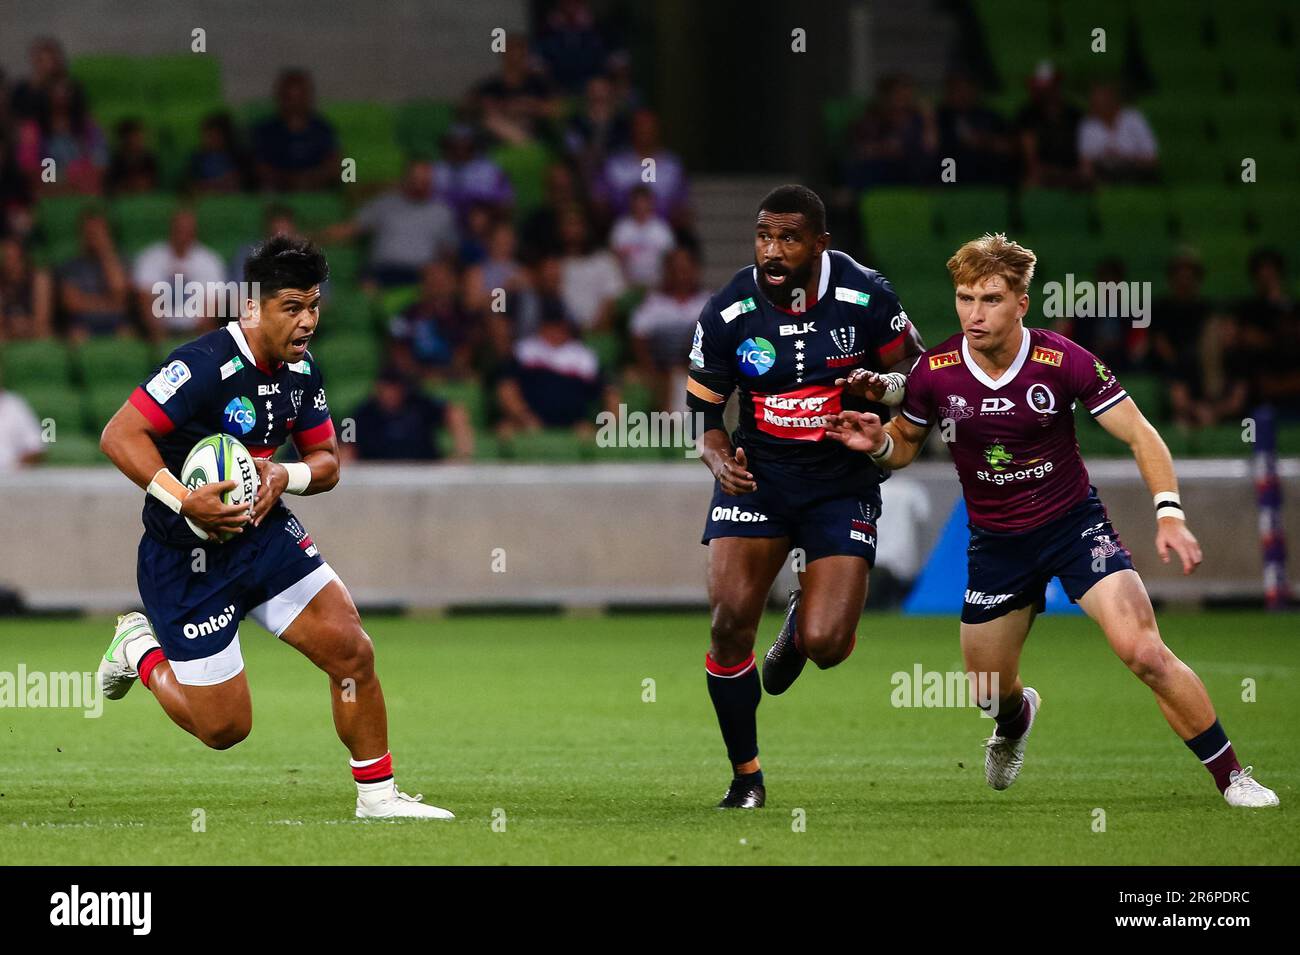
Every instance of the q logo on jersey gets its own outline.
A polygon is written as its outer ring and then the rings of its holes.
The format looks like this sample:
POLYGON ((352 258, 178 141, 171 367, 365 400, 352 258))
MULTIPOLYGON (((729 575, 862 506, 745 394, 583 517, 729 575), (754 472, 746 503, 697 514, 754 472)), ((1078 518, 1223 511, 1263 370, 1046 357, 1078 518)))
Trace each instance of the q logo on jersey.
POLYGON ((256 412, 252 402, 248 397, 241 396, 233 399, 228 403, 223 412, 228 430, 233 430, 232 426, 238 429, 240 436, 249 433, 254 427, 256 423, 256 412))
POLYGON ((1040 414, 1048 415, 1056 413, 1056 398, 1048 386, 1042 383, 1037 382, 1030 385, 1026 395, 1028 403, 1033 410, 1040 414))
POLYGON ((763 375, 773 367, 776 357, 775 349, 769 341, 760 337, 746 339, 738 349, 736 353, 741 371, 748 376, 754 377, 763 375))

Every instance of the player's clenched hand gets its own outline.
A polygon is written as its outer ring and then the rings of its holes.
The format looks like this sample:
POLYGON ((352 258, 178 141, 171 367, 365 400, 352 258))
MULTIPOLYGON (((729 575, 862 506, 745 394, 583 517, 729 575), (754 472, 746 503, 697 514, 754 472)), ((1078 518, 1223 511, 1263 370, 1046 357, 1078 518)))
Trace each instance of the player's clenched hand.
POLYGON ((714 475, 719 482, 725 494, 735 496, 755 491, 757 486, 752 474, 747 469, 747 459, 743 448, 736 448, 734 455, 723 458, 714 475))
POLYGON ((284 466, 267 459, 254 459, 259 476, 259 482, 252 514, 252 524, 257 527, 288 486, 288 473, 284 466))
POLYGON ((1170 563, 1169 549, 1172 549, 1181 559, 1184 575, 1190 575, 1202 562, 1202 550, 1194 535, 1187 529, 1185 521, 1175 518, 1162 518, 1157 521, 1156 550, 1164 563, 1170 563))
POLYGON ((873 401, 880 401, 885 395, 889 382, 881 375, 868 369, 859 368, 852 371, 847 378, 836 379, 835 385, 842 388, 850 394, 873 401))
POLYGON ((827 437, 843 444, 852 450, 864 453, 870 453, 879 449, 884 443, 883 425, 878 415, 868 412, 844 411, 837 414, 829 416, 825 425, 827 437))
POLYGON ((194 490, 183 499, 180 514, 192 521, 212 537, 219 532, 242 533, 243 527, 250 519, 248 508, 244 505, 226 505, 222 500, 223 494, 237 487, 237 481, 229 479, 221 482, 204 485, 194 490))

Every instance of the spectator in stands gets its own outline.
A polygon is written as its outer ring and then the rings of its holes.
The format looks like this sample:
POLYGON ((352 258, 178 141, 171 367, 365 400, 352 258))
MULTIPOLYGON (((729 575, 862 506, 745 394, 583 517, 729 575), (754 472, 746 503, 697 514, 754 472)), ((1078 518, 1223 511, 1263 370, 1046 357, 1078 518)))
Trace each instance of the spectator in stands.
POLYGON ((605 410, 617 413, 617 393, 602 378, 596 353, 577 338, 575 329, 559 315, 548 314, 543 317, 537 333, 519 342, 514 351, 513 360, 498 379, 496 388, 501 417, 497 432, 504 439, 519 431, 535 431, 545 428, 569 428, 581 434, 594 434, 595 409, 603 402, 605 410))
POLYGON ((17 163, 34 190, 40 189, 42 194, 75 194, 98 195, 102 190, 104 172, 108 161, 108 148, 100 129, 89 114, 80 88, 68 78, 54 80, 41 100, 42 106, 37 118, 24 121, 18 126, 17 163))
POLYGON ((1213 311, 1201 292, 1205 271, 1200 257, 1190 250, 1182 250, 1168 262, 1166 273, 1168 293, 1152 303, 1151 329, 1152 368, 1169 383, 1169 398, 1173 419, 1182 426, 1199 427, 1214 424, 1218 416, 1206 377, 1203 355, 1207 327, 1211 321, 1213 311))
POLYGON ((229 307, 218 293, 225 289, 225 268, 218 254, 199 242, 197 236, 197 220, 193 209, 183 205, 173 213, 167 240, 150 245, 139 253, 133 271, 133 281, 141 315, 151 338, 158 341, 165 335, 193 335, 209 330, 220 322, 239 317, 224 313, 229 307), (187 287, 191 283, 200 283, 203 295, 190 295, 187 287))
POLYGON ((460 263, 465 266, 477 265, 486 258, 492 229, 501 218, 494 204, 481 201, 471 203, 465 215, 457 257, 460 263))
POLYGON ((444 430, 451 433, 455 459, 463 460, 472 457, 474 440, 469 416, 463 406, 445 401, 424 392, 400 369, 389 367, 380 372, 372 393, 351 415, 355 424, 355 441, 339 445, 345 461, 434 461, 443 458, 439 437, 444 430))
POLYGON ((582 108, 569 119, 564 132, 564 147, 584 178, 589 181, 596 178, 610 154, 626 147, 630 133, 627 115, 618 109, 613 86, 609 78, 603 75, 592 77, 587 83, 582 108))
POLYGON ((438 259, 424 266, 419 298, 389 323, 390 352, 394 361, 405 373, 426 378, 463 378, 470 374, 474 349, 481 337, 480 326, 465 308, 461 300, 460 279, 452 260, 438 259))
POLYGON ((191 154, 189 162, 189 179, 191 187, 197 192, 220 194, 238 192, 247 189, 252 185, 254 177, 251 159, 241 144, 232 118, 228 112, 219 111, 206 116, 202 123, 198 148, 191 154))
POLYGON ((507 298, 507 319, 505 323, 496 321, 497 313, 488 312, 494 352, 499 356, 511 356, 517 341, 536 334, 544 320, 562 321, 576 328, 577 323, 563 295, 564 261, 555 251, 545 253, 531 268, 528 283, 516 296, 507 298))
POLYGON ((508 211, 514 197, 512 186, 500 166, 481 152, 473 128, 460 123, 450 128, 443 138, 442 158, 433 166, 434 193, 452 209, 463 224, 470 206, 475 202, 487 203, 503 214, 508 211))
POLYGON ((32 188, 27 178, 21 171, 16 160, 13 130, 0 125, 0 234, 12 233, 21 236, 29 235, 33 224, 31 211, 32 201, 32 188))
POLYGON ((1239 378, 1249 378, 1254 386, 1249 400, 1271 404, 1286 420, 1300 420, 1300 321, 1300 310, 1289 292, 1284 258, 1276 249, 1262 248, 1254 251, 1248 259, 1248 270, 1254 294, 1238 306, 1236 323, 1243 360, 1233 369, 1239 378))
POLYGON ((949 75, 945 82, 945 97, 937 111, 937 121, 940 156, 955 159, 958 182, 984 184, 1011 184, 1016 178, 1015 162, 1016 150, 1008 125, 1001 115, 981 103, 979 87, 969 74, 956 72, 949 75))
POLYGON ((11 236, 0 239, 0 341, 45 338, 51 334, 53 306, 53 281, 48 270, 34 266, 26 249, 17 237, 11 236))
POLYGON ((933 109, 917 97, 913 80, 904 74, 889 74, 880 79, 875 100, 857 123, 851 134, 851 156, 847 177, 849 184, 855 188, 867 188, 873 186, 937 182, 938 176, 936 156, 938 136, 933 109))
POLYGON ((4 389, 2 380, 0 380, 0 474, 14 472, 21 468, 38 464, 44 456, 46 447, 40 423, 28 402, 18 394, 4 389))
MULTIPOLYGON (((1054 326, 1056 330, 1098 357, 1110 368, 1118 373, 1141 370, 1145 364, 1148 341, 1146 328, 1134 328, 1131 319, 1112 316, 1108 317, 1069 317, 1058 319, 1054 326)), ((1099 297, 1103 294, 1102 290, 1127 281, 1127 269, 1123 260, 1115 255, 1101 259, 1096 265, 1094 275, 1099 297)))
POLYGON ((1030 100, 1017 114, 1016 125, 1019 134, 1025 186, 1076 187, 1083 185, 1085 181, 1080 165, 1078 147, 1078 130, 1083 117, 1079 108, 1064 98, 1060 74, 1050 62, 1041 62, 1028 82, 1030 100))
POLYGON ((1078 131, 1078 153, 1084 175, 1087 179, 1110 183, 1154 181, 1158 174, 1158 152, 1156 139, 1143 114, 1137 108, 1123 105, 1117 87, 1111 83, 1098 83, 1091 89, 1088 114, 1080 123, 1078 131))
POLYGON ((608 47, 598 28, 586 0, 557 0, 547 15, 536 45, 537 51, 548 66, 552 77, 567 93, 576 94, 582 90, 587 81, 604 70, 608 56, 608 47))
POLYGON ((106 181, 106 190, 112 195, 153 192, 159 187, 159 172, 157 155, 148 146, 145 128, 142 122, 135 118, 127 118, 118 122, 114 132, 115 146, 110 159, 106 181))
POLYGON ((685 168, 679 157, 661 145, 659 119, 652 110, 640 109, 631 118, 630 146, 613 154, 606 160, 600 178, 595 184, 594 198, 600 206, 603 223, 628 212, 633 189, 642 184, 648 185, 654 193, 656 211, 675 226, 689 225, 688 192, 685 168), (654 161, 653 180, 647 183, 644 162, 647 158, 654 161))
POLYGON ((606 248, 599 247, 592 241, 591 228, 581 209, 575 206, 565 211, 560 218, 560 234, 563 269, 562 292, 567 308, 583 332, 605 330, 611 327, 615 302, 627 289, 617 257, 606 248))
POLYGON ((648 187, 642 185, 633 190, 629 212, 615 221, 610 237, 610 246, 618 257, 628 284, 640 288, 651 288, 659 284, 663 256, 676 245, 673 229, 655 211, 653 194, 648 187))
POLYGON ((98 207, 88 207, 79 216, 80 254, 58 268, 60 306, 66 321, 69 338, 76 342, 92 336, 122 334, 130 330, 129 308, 131 287, 127 271, 118 253, 106 214, 98 207))
MULTIPOLYGON (((286 235, 296 237, 300 235, 294 211, 291 207, 282 203, 269 203, 263 211, 263 228, 261 237, 254 241, 244 243, 236 251, 229 264, 229 275, 232 280, 238 282, 243 280, 245 263, 257 245, 266 240, 281 235, 286 235)), ((321 291, 328 287, 329 279, 321 291)))
POLYGON ((545 178, 545 201, 524 220, 521 232, 521 258, 525 263, 534 264, 544 255, 556 249, 559 243, 559 219, 561 211, 574 205, 581 205, 581 197, 571 168, 567 164, 557 162, 548 167, 545 178))
POLYGON ((351 241, 364 234, 371 239, 366 281, 380 287, 389 287, 414 284, 420 280, 422 269, 437 257, 455 253, 458 239, 453 213, 447 204, 434 197, 433 189, 434 175, 432 163, 422 158, 408 161, 400 186, 383 193, 361 207, 351 221, 334 225, 325 231, 323 238, 328 242, 351 241))
POLYGON ((493 309, 494 299, 499 289, 509 299, 527 287, 529 279, 525 269, 518 260, 516 254, 517 241, 514 225, 508 221, 494 222, 489 235, 487 245, 487 255, 480 261, 466 270, 464 284, 464 299, 467 309, 476 312, 486 312, 493 309))
POLYGON ((679 247, 667 252, 662 285, 648 295, 631 315, 630 330, 638 372, 651 389, 656 409, 685 411, 685 357, 690 350, 697 322, 710 296, 700 285, 700 270, 697 254, 689 247, 679 247))
POLYGON ((252 140, 258 180, 263 188, 279 191, 318 190, 338 185, 340 181, 339 147, 333 126, 315 110, 313 85, 309 74, 300 68, 282 71, 276 82, 275 93, 277 113, 254 126, 252 140))
POLYGON ((480 82, 473 91, 470 101, 480 116, 482 125, 498 142, 513 144, 530 142, 540 139, 546 125, 560 116, 562 106, 544 72, 531 63, 527 36, 519 34, 507 35, 499 73, 480 82))
POLYGON ((10 107, 14 121, 31 120, 39 121, 46 109, 50 92, 56 83, 69 82, 79 88, 78 84, 69 76, 65 55, 61 45, 57 40, 49 37, 39 37, 31 43, 28 50, 30 69, 30 76, 14 85, 10 100, 10 107))

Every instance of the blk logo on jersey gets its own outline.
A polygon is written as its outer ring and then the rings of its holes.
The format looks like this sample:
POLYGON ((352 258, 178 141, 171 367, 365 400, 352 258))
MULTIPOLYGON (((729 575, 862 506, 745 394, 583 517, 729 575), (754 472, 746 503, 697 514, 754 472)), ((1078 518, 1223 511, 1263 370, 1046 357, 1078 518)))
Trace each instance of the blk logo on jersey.
POLYGON ((760 376, 771 370, 776 361, 776 351, 773 345, 765 338, 758 337, 746 339, 736 351, 740 370, 746 375, 752 377, 760 376))
POLYGON ((250 399, 244 395, 231 400, 224 409, 223 416, 228 430, 238 429, 239 435, 246 435, 255 427, 257 419, 256 411, 250 399))

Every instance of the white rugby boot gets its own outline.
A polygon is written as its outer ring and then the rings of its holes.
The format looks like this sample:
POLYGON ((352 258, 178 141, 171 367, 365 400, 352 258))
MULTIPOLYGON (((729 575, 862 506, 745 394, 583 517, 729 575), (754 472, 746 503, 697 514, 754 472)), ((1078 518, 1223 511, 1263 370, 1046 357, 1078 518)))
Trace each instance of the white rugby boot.
POLYGON ((1249 766, 1242 770, 1234 770, 1230 776, 1230 784, 1225 790, 1223 795, 1227 803, 1232 806, 1250 808, 1277 807, 1280 801, 1276 793, 1256 781, 1253 777, 1253 767, 1249 766))
POLYGON ((451 811, 423 803, 423 794, 418 794, 413 797, 398 790, 394 780, 389 779, 381 782, 358 784, 358 794, 355 814, 358 819, 378 819, 409 818, 451 820, 455 818, 451 811))
POLYGON ((151 625, 145 615, 137 611, 118 616, 113 638, 98 667, 98 677, 100 689, 104 697, 114 700, 124 697, 138 677, 137 665, 144 654, 159 645, 151 625))
POLYGON ((1000 791, 1009 788, 1016 780, 1023 765, 1025 747, 1042 702, 1036 690, 1031 687, 1024 687, 1022 692, 1025 703, 1029 708, 1029 719, 1024 733, 1014 740, 995 735, 985 740, 986 755, 985 760, 986 780, 992 789, 1000 791))

